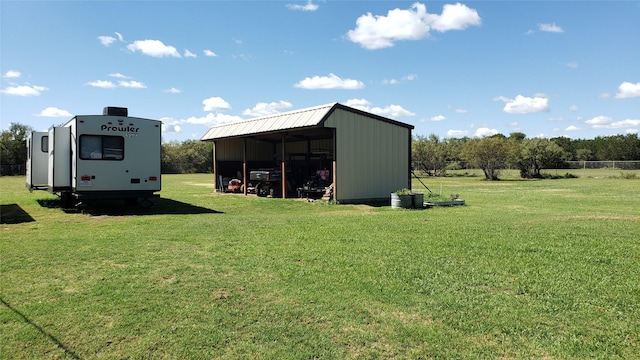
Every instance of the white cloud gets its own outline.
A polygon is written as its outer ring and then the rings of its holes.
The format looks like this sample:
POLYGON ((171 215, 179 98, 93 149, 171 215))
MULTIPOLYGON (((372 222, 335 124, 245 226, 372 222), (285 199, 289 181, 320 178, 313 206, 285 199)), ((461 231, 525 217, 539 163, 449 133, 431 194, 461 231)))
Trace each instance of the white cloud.
POLYGON ((220 97, 212 97, 202 101, 203 105, 204 105, 203 110, 204 111, 223 111, 231 109, 231 107, 229 103, 220 97))
POLYGON ((67 110, 59 109, 55 107, 47 107, 38 114, 36 114, 36 116, 47 117, 65 117, 65 118, 69 117, 69 118, 74 116, 69 112, 67 110))
POLYGON ((197 56, 197 55, 191 52, 187 49, 185 49, 184 53, 184 57, 185 57, 189 58, 187 57, 196 58, 197 56))
POLYGON ((417 79, 417 74, 410 74, 398 79, 390 79, 388 80, 386 79, 381 82, 384 84, 395 85, 404 82, 412 81, 416 79, 417 79))
POLYGON ((302 5, 296 4, 287 4, 286 7, 292 10, 307 11, 316 11, 319 7, 319 5, 313 3, 312 0, 308 0, 306 4, 302 5))
POLYGON ((11 86, 1 90, 1 92, 8 95, 23 96, 39 96, 42 91, 49 90, 45 87, 41 86, 23 85, 18 86, 11 86))
POLYGON ((102 80, 96 80, 94 81, 89 82, 85 85, 93 86, 91 87, 108 88, 115 88, 116 86, 115 84, 110 81, 102 80))
POLYGON ((180 53, 176 49, 175 47, 169 45, 165 45, 162 41, 158 40, 137 40, 130 44, 126 48, 132 52, 140 51, 142 54, 150 56, 159 58, 164 57, 181 57, 180 53))
POLYGON ((180 92, 182 91, 174 87, 171 88, 164 91, 164 92, 174 94, 182 93, 180 92))
POLYGON ((439 115, 426 119, 426 121, 437 122, 442 121, 446 119, 446 117, 442 115, 439 115))
POLYGON ((620 121, 615 121, 611 118, 606 116, 597 116, 593 118, 585 121, 585 123, 593 128, 603 128, 612 129, 629 128, 636 127, 640 126, 640 119, 628 119, 620 121))
POLYGON ((20 78, 21 76, 21 72, 14 70, 10 70, 1 76, 4 78, 20 78))
POLYGON ((252 109, 248 109, 244 110, 243 115, 248 116, 255 117, 259 117, 271 115, 279 113, 283 110, 291 108, 293 105, 286 101, 282 101, 276 102, 266 103, 264 102, 256 104, 252 109))
POLYGON ((571 111, 578 111, 578 106, 574 104, 573 104, 571 105, 570 105, 568 109, 571 111))
POLYGON ((502 101, 506 103, 503 109, 504 112, 512 114, 524 114, 541 112, 548 111, 548 99, 544 97, 525 97, 521 95, 517 95, 515 99, 512 99, 501 96, 494 98, 494 100, 502 101))
POLYGON ((219 113, 215 114, 213 113, 209 113, 203 117, 191 117, 185 120, 184 122, 191 124, 211 126, 220 125, 238 122, 244 120, 242 117, 229 115, 219 113))
MULTIPOLYGON (((109 89, 118 87, 131 88, 135 88, 142 89, 148 87, 144 83, 136 81, 130 80, 132 81, 121 80, 116 84, 111 81, 107 80, 97 80, 86 83, 86 85, 94 87, 103 88, 109 89)), ((126 79, 131 78, 119 73, 113 73, 108 75, 116 78, 126 79)))
POLYGON ((477 11, 459 3, 453 4, 445 4, 441 15, 427 13, 426 5, 416 2, 407 10, 397 9, 389 10, 386 16, 368 13, 359 17, 356 21, 356 28, 347 32, 346 37, 351 41, 369 50, 392 47, 395 41, 416 40, 428 37, 431 29, 441 32, 452 30, 462 30, 472 25, 480 25, 481 21, 477 11))
POLYGON ((623 98, 640 97, 640 82, 634 84, 630 82, 623 82, 618 88, 618 93, 616 93, 615 98, 623 98))
POLYGON ((498 134, 498 130, 485 127, 477 128, 474 134, 473 137, 484 137, 491 136, 497 134, 498 134))
POLYGON ((180 133, 182 130, 180 124, 185 121, 178 120, 168 117, 164 117, 159 119, 162 121, 162 132, 165 133, 180 133))
POLYGON ((165 133, 180 133, 182 129, 181 128, 179 124, 169 124, 163 123, 162 126, 162 132, 165 133))
POLYGON ((467 113, 467 110, 466 109, 462 109, 458 108, 460 109, 455 109, 455 112, 458 113, 467 113))
POLYGON ((111 77, 119 78, 123 79, 127 79, 131 77, 124 75, 120 73, 112 73, 108 75, 111 77))
POLYGON ((374 107, 369 110, 371 113, 382 116, 392 118, 415 116, 416 114, 409 111, 405 109, 401 106, 392 104, 383 108, 378 107, 374 107))
POLYGON ((359 89, 364 88, 364 84, 360 81, 346 78, 344 79, 341 78, 332 73, 327 76, 319 76, 307 77, 293 85, 297 88, 308 89, 359 89))
POLYGON ((554 23, 550 24, 538 24, 538 28, 540 31, 547 32, 560 33, 564 32, 562 28, 558 26, 554 23))
POLYGON ((368 100, 364 99, 350 99, 343 103, 347 106, 355 108, 360 110, 367 111, 368 111, 369 107, 371 104, 368 100))
POLYGON ((105 46, 109 46, 117 40, 117 39, 111 36, 98 36, 97 38, 101 43, 101 44, 105 46))
POLYGON ((575 131, 582 130, 578 127, 573 125, 568 126, 565 130, 566 131, 575 131))
POLYGON ((609 98, 612 96, 608 93, 602 93, 598 95, 598 98, 607 99, 605 98, 609 98))
POLYGON ((400 117, 415 116, 415 114, 405 109, 399 105, 390 105, 383 108, 379 107, 371 107, 371 103, 365 99, 350 99, 343 103, 347 106, 374 114, 386 117, 395 118, 400 117))
POLYGON ((609 125, 613 122, 613 119, 609 117, 603 116, 597 116, 593 118, 585 121, 586 124, 590 125, 595 128, 607 127, 609 125))
POLYGON ((570 62, 566 64, 568 67, 573 68, 578 68, 579 66, 580 65, 576 62, 570 62))
POLYGON ((99 36, 97 37, 101 44, 105 46, 109 46, 115 42, 117 41, 124 42, 124 38, 123 37, 120 33, 116 32, 115 33, 115 34, 117 38, 115 38, 111 36, 99 36))
POLYGON ((119 81, 119 85, 120 87, 131 88, 140 88, 138 89, 146 88, 146 85, 140 82, 136 81, 119 81))
POLYGON ((207 49, 202 52, 206 55, 204 56, 211 57, 217 57, 218 55, 214 52, 208 49, 207 49))
POLYGON ((465 130, 453 130, 453 129, 447 131, 447 137, 452 138, 467 137, 469 132, 465 130))
POLYGON ((433 21, 431 27, 435 30, 441 32, 452 30, 463 30, 472 24, 477 26, 481 24, 481 20, 476 10, 468 8, 467 6, 460 3, 453 4, 455 5, 447 4, 443 6, 443 10, 441 15, 428 15, 433 21))

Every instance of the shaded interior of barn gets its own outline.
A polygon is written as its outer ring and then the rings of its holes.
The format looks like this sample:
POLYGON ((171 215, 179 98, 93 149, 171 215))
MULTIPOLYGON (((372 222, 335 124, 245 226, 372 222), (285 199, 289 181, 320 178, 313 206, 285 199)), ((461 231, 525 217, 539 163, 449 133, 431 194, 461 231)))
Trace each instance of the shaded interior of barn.
POLYGON ((322 127, 307 128, 260 134, 235 138, 219 139, 214 142, 214 171, 217 175, 216 182, 216 188, 220 191, 228 191, 228 185, 231 180, 236 179, 240 180, 245 186, 236 192, 251 193, 256 191, 252 187, 250 172, 259 170, 268 171, 279 171, 286 182, 278 184, 279 188, 275 193, 279 198, 284 190, 286 197, 318 197, 322 196, 320 189, 330 186, 333 182, 335 155, 335 129, 322 127))

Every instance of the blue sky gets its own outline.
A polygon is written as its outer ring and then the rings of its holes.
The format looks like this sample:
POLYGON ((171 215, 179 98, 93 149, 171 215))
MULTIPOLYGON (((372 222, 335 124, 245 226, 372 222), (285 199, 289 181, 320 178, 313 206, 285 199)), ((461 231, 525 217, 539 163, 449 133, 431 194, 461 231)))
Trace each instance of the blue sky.
POLYGON ((356 1, 0 1, 0 92, 0 122, 3 131, 14 121, 41 130, 63 123, 75 115, 100 114, 104 106, 129 107, 129 115, 163 120, 163 142, 198 139, 212 126, 333 102, 337 102, 414 125, 414 135, 436 134, 442 138, 523 132, 528 136, 585 138, 638 132, 640 128, 640 1, 470 1, 464 2, 356 1))

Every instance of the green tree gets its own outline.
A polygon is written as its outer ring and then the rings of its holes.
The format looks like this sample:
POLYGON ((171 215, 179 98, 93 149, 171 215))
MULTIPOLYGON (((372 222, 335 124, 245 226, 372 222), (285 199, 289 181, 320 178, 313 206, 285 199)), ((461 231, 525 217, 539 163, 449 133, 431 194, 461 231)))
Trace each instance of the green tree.
POLYGON ((27 157, 26 140, 33 129, 28 126, 16 123, 11 123, 9 129, 4 131, 0 135, 0 175, 21 175, 25 174, 27 157))
POLYGON ((562 162, 571 156, 565 150, 555 142, 547 139, 535 138, 533 139, 526 139, 521 142, 519 148, 519 152, 515 152, 519 155, 516 162, 520 170, 521 176, 525 178, 536 177, 541 177, 541 169, 556 167, 562 162))
POLYGON ((208 142, 204 142, 192 140, 188 140, 183 142, 171 142, 162 144, 161 153, 161 169, 162 173, 203 173, 212 172, 213 162, 213 144, 208 142))
POLYGON ((586 161, 590 160, 593 155, 592 154, 591 150, 585 148, 581 148, 576 150, 576 160, 578 161, 582 161, 583 163, 583 167, 586 166, 586 161))
POLYGON ((487 180, 499 180, 500 170, 505 168, 512 153, 513 143, 503 136, 492 136, 479 139, 473 139, 466 142, 462 145, 461 150, 460 157, 471 165, 481 168, 487 180))
POLYGON ((414 139, 412 149, 412 159, 415 167, 419 168, 428 174, 434 176, 441 176, 445 174, 446 169, 449 159, 449 153, 447 144, 445 141, 441 141, 437 135, 432 134, 428 137, 418 136, 414 139))
POLYGON ((512 132, 511 134, 510 132, 509 139, 518 142, 522 141, 526 139, 526 134, 525 134, 521 132, 512 132))

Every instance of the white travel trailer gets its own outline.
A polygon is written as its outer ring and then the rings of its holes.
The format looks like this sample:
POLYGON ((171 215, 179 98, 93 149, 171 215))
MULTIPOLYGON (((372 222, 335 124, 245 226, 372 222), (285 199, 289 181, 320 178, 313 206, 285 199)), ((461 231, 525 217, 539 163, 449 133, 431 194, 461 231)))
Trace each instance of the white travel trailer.
POLYGON ((140 199, 148 199, 161 189, 161 121, 134 117, 128 117, 128 108, 105 107, 102 115, 82 115, 76 116, 61 126, 54 126, 47 132, 32 132, 27 142, 28 157, 26 186, 30 190, 46 190, 60 196, 65 206, 72 206, 86 200, 105 199, 124 199, 129 203, 135 203, 140 199))

